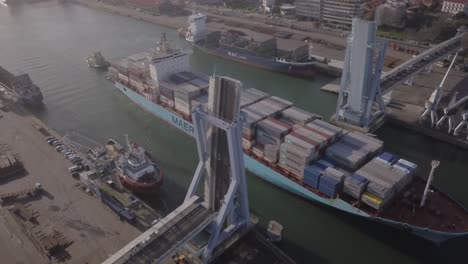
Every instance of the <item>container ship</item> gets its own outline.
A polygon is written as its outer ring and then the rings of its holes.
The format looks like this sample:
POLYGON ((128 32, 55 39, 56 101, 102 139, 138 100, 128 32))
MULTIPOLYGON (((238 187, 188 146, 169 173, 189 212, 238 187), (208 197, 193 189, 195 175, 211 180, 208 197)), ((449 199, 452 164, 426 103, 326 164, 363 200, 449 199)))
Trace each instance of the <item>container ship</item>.
POLYGON ((37 105, 42 104, 43 96, 38 86, 33 83, 28 74, 23 74, 16 76, 7 70, 0 66, 0 87, 4 87, 10 91, 16 98, 19 102, 28 105, 37 105))
POLYGON ((192 43, 194 48, 206 53, 271 71, 277 72, 298 77, 311 78, 318 72, 336 76, 341 72, 337 69, 334 70, 327 65, 328 61, 326 58, 317 59, 311 54, 312 44, 299 40, 271 37, 267 35, 250 31, 248 35, 244 32, 233 30, 208 32, 206 25, 206 15, 199 13, 192 15, 188 18, 189 26, 186 31, 186 40, 192 43))
MULTIPOLYGON (((322 120, 320 116, 303 110, 284 99, 250 88, 243 92, 241 98, 241 110, 246 117, 243 130, 243 143, 245 167, 255 175, 283 189, 313 202, 359 217, 394 227, 437 243, 443 242, 456 237, 468 236, 468 212, 464 206, 433 187, 426 205, 422 208, 419 205, 426 182, 415 176, 418 165, 383 151, 383 142, 377 139, 358 132, 350 132, 322 120)), ((138 105, 189 136, 194 136, 194 131, 190 114, 196 108, 207 108, 209 79, 206 75, 190 72, 189 53, 170 48, 164 36, 151 52, 136 54, 124 59, 112 62, 109 71, 109 77, 120 91, 138 105)))

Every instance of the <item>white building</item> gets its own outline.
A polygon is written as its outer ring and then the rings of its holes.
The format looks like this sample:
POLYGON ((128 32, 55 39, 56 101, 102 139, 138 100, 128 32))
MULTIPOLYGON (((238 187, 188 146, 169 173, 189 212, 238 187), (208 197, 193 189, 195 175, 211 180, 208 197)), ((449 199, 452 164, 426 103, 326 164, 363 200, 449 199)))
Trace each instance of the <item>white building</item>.
POLYGON ((330 25, 334 25, 341 28, 351 28, 352 24, 353 18, 358 18, 362 17, 364 10, 364 0, 323 0, 322 3, 323 4, 322 11, 322 18, 323 22, 330 25))
POLYGON ((448 0, 443 2, 442 9, 441 11, 445 13, 453 14, 457 14, 458 13, 463 12, 466 14, 468 14, 468 0, 448 0))
POLYGON ((365 0, 296 0, 295 3, 297 16, 310 19, 318 20, 330 25, 333 25, 340 28, 351 28, 352 23, 352 19, 356 17, 360 18, 363 14, 365 0))

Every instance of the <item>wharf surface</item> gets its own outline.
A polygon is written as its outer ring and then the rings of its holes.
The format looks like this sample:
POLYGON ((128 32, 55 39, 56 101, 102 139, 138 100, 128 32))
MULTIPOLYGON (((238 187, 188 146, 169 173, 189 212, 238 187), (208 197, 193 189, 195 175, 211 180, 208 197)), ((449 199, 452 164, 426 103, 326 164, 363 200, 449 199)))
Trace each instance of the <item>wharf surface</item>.
MULTIPOLYGON (((437 129, 431 128, 427 121, 422 123, 420 121, 420 117, 424 110, 425 103, 429 98, 434 90, 440 83, 444 75, 447 68, 433 67, 433 71, 429 74, 420 74, 416 76, 412 85, 401 85, 395 88, 392 93, 392 99, 387 107, 388 115, 388 121, 393 124, 400 126, 433 138, 453 145, 459 148, 468 149, 468 140, 464 137, 456 137, 447 133, 446 128, 437 129)), ((460 84, 468 79, 468 73, 452 70, 448 76, 444 85, 442 88, 443 92, 443 96, 439 105, 441 107, 445 107, 448 103, 454 93, 466 93, 466 88, 461 88, 460 84)))
POLYGON ((11 153, 18 154, 27 172, 26 174, 15 178, 10 178, 0 183, 0 193, 7 193, 33 187, 39 182, 44 190, 42 195, 19 201, 13 204, 4 204, 0 209, 0 250, 3 263, 51 263, 28 233, 26 226, 32 226, 33 230, 39 231, 46 234, 56 230, 63 234, 64 238, 73 243, 66 249, 67 263, 100 263, 112 253, 116 251, 141 233, 136 227, 120 220, 118 216, 98 200, 77 187, 77 181, 69 174, 68 169, 72 164, 45 142, 45 138, 50 135, 60 137, 39 120, 31 115, 19 105, 10 104, 7 111, 0 111, 0 143, 8 147, 11 153), (11 206, 20 204, 34 211, 34 221, 24 221, 8 210, 11 206))

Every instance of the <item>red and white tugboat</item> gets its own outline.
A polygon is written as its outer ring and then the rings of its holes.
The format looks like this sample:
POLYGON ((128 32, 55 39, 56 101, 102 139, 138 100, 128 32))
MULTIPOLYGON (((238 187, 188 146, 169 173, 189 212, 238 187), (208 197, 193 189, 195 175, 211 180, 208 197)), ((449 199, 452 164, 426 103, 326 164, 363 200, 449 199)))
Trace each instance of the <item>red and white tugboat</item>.
POLYGON ((141 145, 129 142, 127 135, 126 138, 128 147, 124 153, 120 154, 116 161, 117 172, 122 185, 133 192, 139 194, 149 194, 157 192, 163 181, 163 173, 159 167, 141 145))

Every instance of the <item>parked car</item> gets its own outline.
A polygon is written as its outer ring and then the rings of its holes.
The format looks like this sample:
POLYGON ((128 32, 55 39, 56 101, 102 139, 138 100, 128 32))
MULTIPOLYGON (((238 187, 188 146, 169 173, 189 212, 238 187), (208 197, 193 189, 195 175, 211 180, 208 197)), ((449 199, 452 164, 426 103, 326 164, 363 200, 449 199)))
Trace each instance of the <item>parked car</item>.
POLYGON ((75 165, 70 167, 68 168, 70 169, 68 169, 70 173, 78 172, 81 171, 81 166, 75 165))

